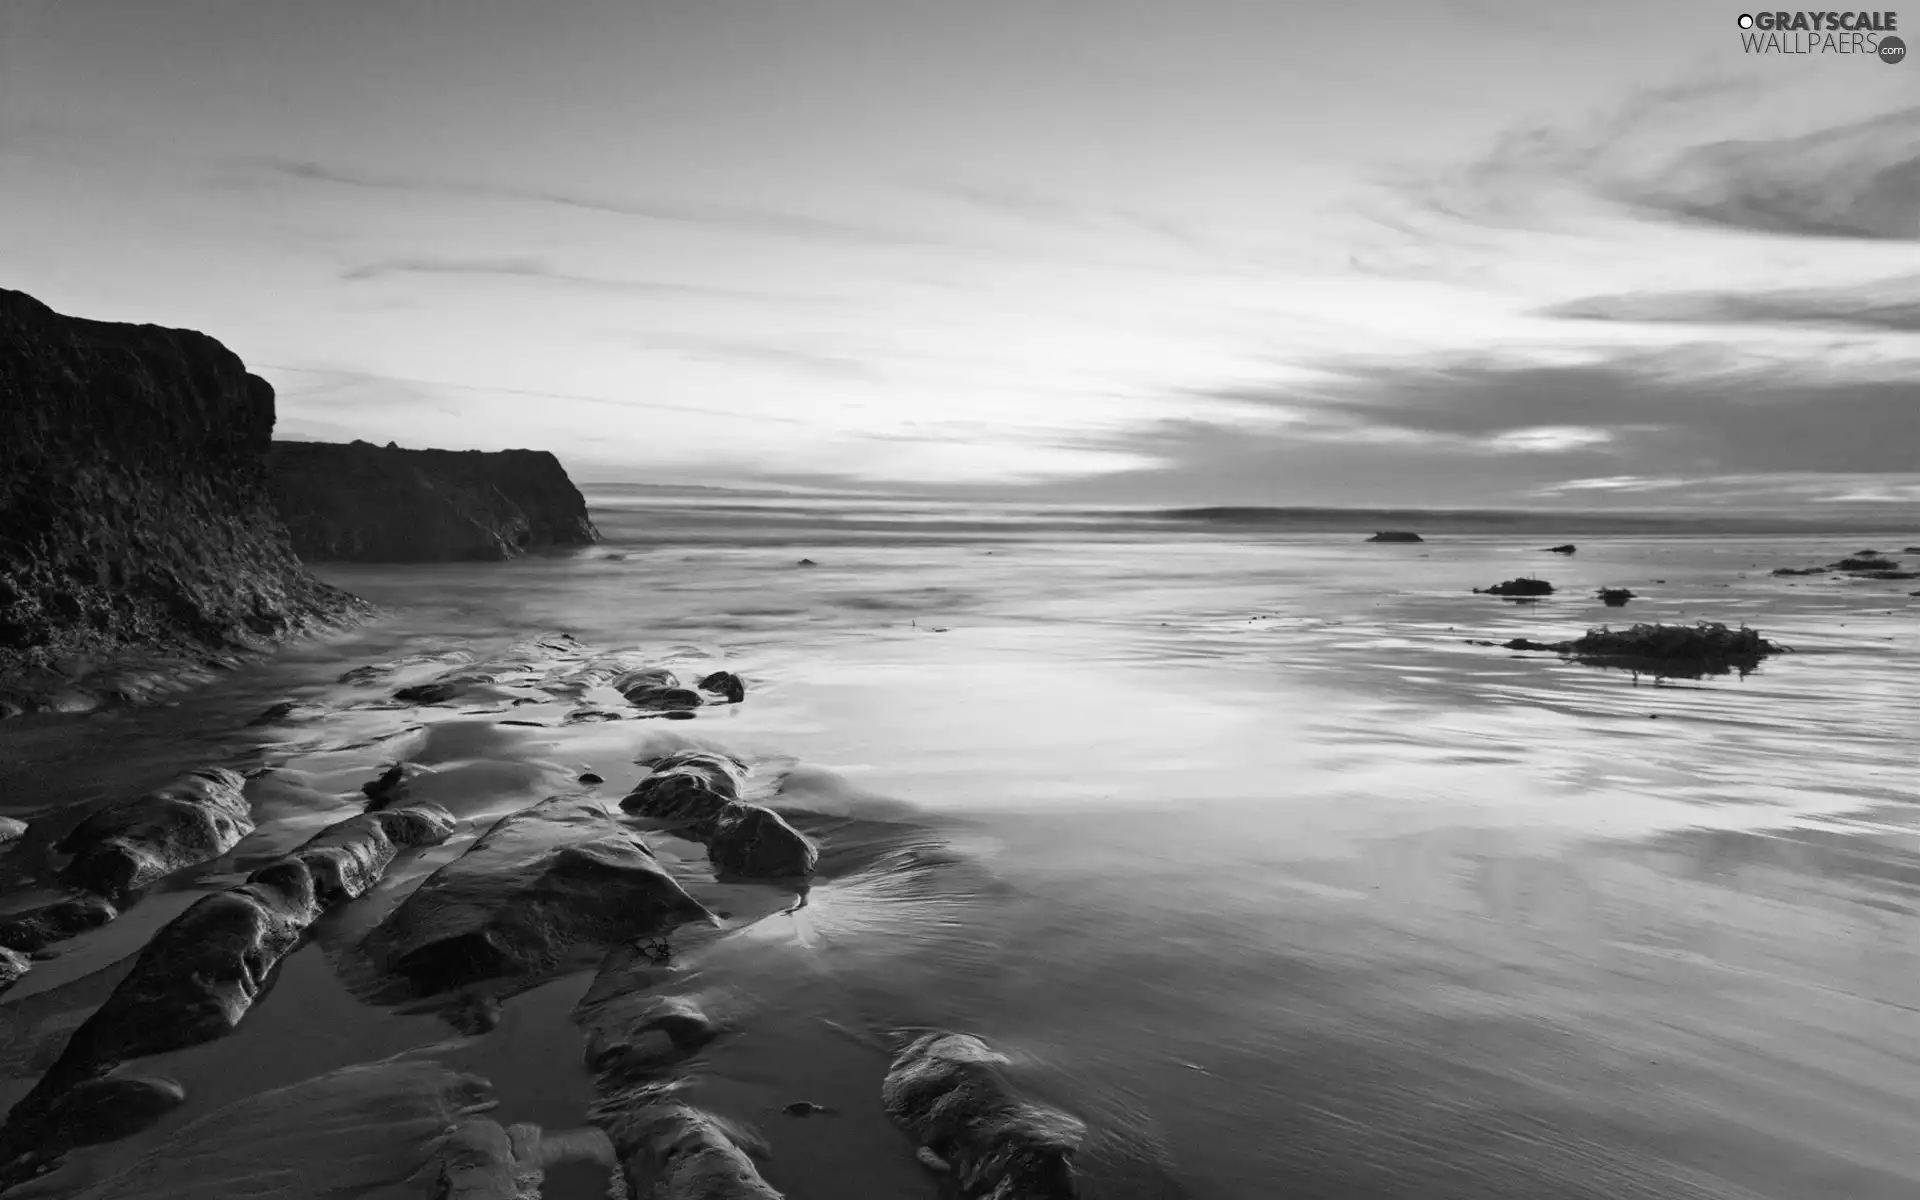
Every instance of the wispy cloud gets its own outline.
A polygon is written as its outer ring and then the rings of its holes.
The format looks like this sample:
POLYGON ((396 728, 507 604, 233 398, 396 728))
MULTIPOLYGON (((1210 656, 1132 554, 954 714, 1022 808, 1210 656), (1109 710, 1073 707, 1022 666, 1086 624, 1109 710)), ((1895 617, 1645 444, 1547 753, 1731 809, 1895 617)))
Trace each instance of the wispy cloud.
POLYGON ((1759 78, 1713 78, 1645 90, 1582 123, 1520 126, 1505 133, 1483 156, 1441 171, 1417 170, 1387 181, 1383 221, 1401 234, 1432 236, 1432 220, 1505 230, 1556 228, 1555 217, 1572 201, 1601 202, 1654 221, 1796 237, 1896 241, 1920 240, 1920 108, 1902 107, 1861 118, 1834 119, 1820 128, 1788 135, 1727 138, 1724 129, 1769 111, 1759 78))
POLYGON ((663 280, 623 279, 566 272, 534 258, 397 257, 364 263, 341 272, 344 281, 361 282, 404 276, 488 277, 561 285, 597 291, 682 298, 701 298, 756 302, 820 302, 821 298, 780 295, 744 289, 731 289, 663 280))
POLYGON ((777 237, 872 246, 922 246, 945 241, 922 232, 890 228, 878 223, 850 222, 785 211, 684 198, 613 196, 579 191, 525 187, 479 181, 353 171, 311 161, 254 155, 229 158, 224 166, 249 175, 348 188, 414 193, 476 200, 548 205, 649 221, 777 237))
POLYGON ((1920 276, 1909 276, 1855 288, 1808 288, 1746 293, 1719 291, 1655 292, 1585 297, 1542 309, 1542 316, 1588 321, 1722 325, 1802 325, 1891 332, 1920 332, 1920 276))

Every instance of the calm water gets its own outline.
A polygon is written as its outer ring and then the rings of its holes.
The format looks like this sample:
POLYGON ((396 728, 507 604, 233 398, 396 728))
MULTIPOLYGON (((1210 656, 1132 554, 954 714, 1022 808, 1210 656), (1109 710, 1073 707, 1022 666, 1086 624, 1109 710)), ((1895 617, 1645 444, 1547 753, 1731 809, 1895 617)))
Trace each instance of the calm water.
MULTIPOLYGON (((389 609, 388 619, 329 645, 303 647, 175 708, 0 732, 9 812, 145 786, 237 746, 232 728, 273 699, 365 700, 333 681, 347 666, 458 646, 482 652, 549 628, 693 667, 724 663, 750 680, 748 702, 692 721, 488 730, 450 710, 352 712, 268 748, 286 771, 255 786, 262 830, 220 870, 237 869, 350 810, 357 786, 397 753, 440 765, 444 799, 477 818, 531 801, 584 768, 604 774, 611 800, 644 773, 633 757, 689 740, 737 751, 783 784, 775 804, 863 819, 850 839, 943 847, 914 870, 852 870, 824 880, 797 912, 700 880, 697 849, 662 845, 731 927, 686 956, 686 981, 737 1024, 697 1065, 696 1099, 756 1125, 772 1145, 768 1179, 797 1200, 938 1195, 878 1110, 879 1028, 937 1024, 975 1031, 1015 1056, 1028 1083, 1099 1131, 1084 1157, 1090 1195, 1116 1198, 1907 1198, 1920 1193, 1920 814, 1914 784, 1920 638, 1914 584, 1770 578, 1767 571, 1920 538, 1581 537, 1573 559, 1537 552, 1546 536, 1447 536, 1423 545, 1365 545, 1351 535, 1126 523, 1083 513, 967 520, 947 511, 710 504, 595 509, 608 543, 572 557, 493 565, 323 572, 389 609), (1564 637, 1605 621, 1745 621, 1797 650, 1750 675, 1667 686, 1466 641, 1564 637), (1559 595, 1521 607, 1469 590, 1529 572, 1553 579, 1559 595), (1591 596, 1600 584, 1630 586, 1644 598, 1612 611, 1591 596), (798 1121, 776 1110, 799 1098, 839 1112, 798 1121)), ((193 1103, 157 1130, 95 1156, 89 1170, 124 1160, 207 1108, 326 1069, 450 1038, 434 1017, 373 1010, 350 997, 331 963, 436 861, 430 855, 318 933, 232 1038, 155 1063, 187 1084, 193 1103)), ((500 1030, 445 1053, 497 1082, 506 1118, 578 1125, 591 1094, 566 1011, 589 982, 582 974, 512 1000, 500 1030)), ((8 1103, 30 1083, 33 1046, 98 1002, 117 962, 195 893, 158 896, 32 975, 9 997, 8 1103)), ((558 1179, 549 1195, 592 1194, 591 1184, 558 1179)))

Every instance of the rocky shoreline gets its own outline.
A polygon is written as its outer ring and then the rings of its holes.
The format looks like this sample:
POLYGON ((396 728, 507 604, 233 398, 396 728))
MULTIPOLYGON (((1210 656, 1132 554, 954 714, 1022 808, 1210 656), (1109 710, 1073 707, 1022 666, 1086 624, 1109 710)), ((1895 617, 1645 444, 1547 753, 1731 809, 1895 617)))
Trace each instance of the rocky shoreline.
POLYGON ((77 712, 117 703, 141 703, 203 683, 281 642, 359 621, 371 606, 312 577, 296 557, 266 492, 266 458, 276 414, 273 390, 216 340, 193 331, 93 321, 62 315, 20 292, 0 290, 0 717, 33 711, 77 712))
MULTIPOLYGON (((751 703, 751 681, 721 669, 683 687, 677 669, 550 634, 484 659, 460 650, 356 668, 341 676, 342 703, 283 705, 234 734, 251 748, 148 793, 81 813, 42 813, 15 843, 46 848, 25 891, 41 896, 0 925, 0 944, 21 971, 80 949, 121 913, 181 885, 205 893, 155 932, 110 990, 62 1020, 15 1032, 45 1069, 0 1125, 0 1194, 106 1196, 230 1195, 240 1180, 274 1179, 273 1194, 529 1200, 540 1195, 545 1172, 568 1165, 607 1172, 610 1194, 676 1200, 778 1200, 765 1141, 737 1114, 707 1109, 688 1095, 703 1050, 734 1035, 743 1009, 778 1007, 778 995, 729 997, 689 986, 700 958, 804 900, 816 876, 930 869, 897 853, 906 825, 878 837, 781 801, 784 774, 671 732, 700 726, 656 724, 751 703), (395 1057, 357 1063, 193 1117, 136 1157, 96 1171, 91 1154, 195 1105, 193 1090, 142 1061, 228 1037, 273 997, 279 970, 322 922, 363 930, 331 957, 341 980, 365 1005, 436 1016, 448 1038, 395 1057), (512 998, 581 971, 593 979, 570 1013, 598 1099, 575 1129, 491 1119, 496 1083, 438 1060, 493 1033, 512 998), (474 749, 531 727, 602 740, 630 729, 638 777, 618 805, 599 796, 600 778, 523 760, 535 774, 488 799, 435 746, 458 742, 465 770, 480 770, 474 749), (362 786, 332 791, 282 764, 315 742, 362 786), (406 867, 408 885, 383 882, 406 867)), ((962 1032, 873 1030, 872 1094, 902 1132, 900 1155, 917 1159, 930 1191, 949 1176, 968 1194, 1044 1199, 1076 1195, 1072 1162, 1085 1130, 1078 1119, 1023 1097, 996 1051, 962 1032)), ((788 1115, 827 1110, 796 1101, 788 1115)))

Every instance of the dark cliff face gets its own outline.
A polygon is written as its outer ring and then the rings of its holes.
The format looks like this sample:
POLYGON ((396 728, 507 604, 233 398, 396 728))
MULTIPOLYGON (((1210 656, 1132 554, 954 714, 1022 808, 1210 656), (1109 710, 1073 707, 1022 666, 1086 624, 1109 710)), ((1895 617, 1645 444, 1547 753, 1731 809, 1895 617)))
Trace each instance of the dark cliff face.
POLYGON ((266 461, 275 415, 273 390, 216 340, 193 331, 91 321, 60 315, 25 294, 0 289, 0 679, 10 682, 57 666, 68 676, 129 653, 196 655, 259 648, 278 638, 366 611, 364 603, 316 580, 298 563, 265 490, 266 461))
POLYGON ((357 441, 350 444, 283 442, 273 444, 269 484, 275 505, 289 529, 295 551, 307 561, 411 562, 509 559, 530 551, 589 544, 598 540, 583 498, 552 453, 531 450, 483 451, 412 450, 357 441))

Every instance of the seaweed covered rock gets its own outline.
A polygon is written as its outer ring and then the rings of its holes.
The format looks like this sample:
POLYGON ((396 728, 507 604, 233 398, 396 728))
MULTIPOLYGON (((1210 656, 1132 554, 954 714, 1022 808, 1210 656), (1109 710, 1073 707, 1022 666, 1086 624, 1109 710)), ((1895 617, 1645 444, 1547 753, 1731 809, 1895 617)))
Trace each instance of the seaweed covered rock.
POLYGON ((742 767, 738 761, 712 752, 682 751, 657 761, 653 772, 620 802, 623 811, 667 823, 707 845, 711 861, 721 874, 745 878, 803 878, 811 875, 818 863, 818 851, 811 841, 772 809, 739 801, 742 767))
POLYGON ((467 852, 435 872, 367 936, 362 949, 383 970, 404 980, 416 995, 432 995, 488 978, 536 976, 554 967, 577 948, 611 945, 690 922, 713 919, 657 862, 649 849, 589 797, 557 796, 496 822, 467 852))
POLYGON ((1474 589, 1475 594, 1487 594, 1511 597, 1534 597, 1552 594, 1555 589, 1549 581, 1532 578, 1517 578, 1496 584, 1484 589, 1474 589))
POLYGON ((963 1193, 1005 1200, 1070 1200, 1077 1194, 1073 1159, 1087 1131, 1078 1118, 1021 1097, 1006 1075, 1008 1059, 971 1035, 935 1032, 914 1037, 894 1058, 882 1084, 882 1102, 887 1112, 925 1152, 952 1169, 963 1193))
POLYGON ((73 689, 72 670, 84 666, 82 686, 104 699, 143 700, 171 689, 170 674, 182 682, 209 678, 202 665, 210 658, 264 649, 277 640, 357 618, 372 610, 362 602, 317 580, 296 559, 266 491, 267 456, 275 417, 274 391, 219 342, 195 331, 87 320, 60 315, 23 293, 0 289, 0 690, 13 696, 0 713, 53 706, 55 689, 73 689))
POLYGON ((518 449, 495 452, 403 449, 357 441, 352 443, 278 442, 271 445, 269 485, 274 505, 288 528, 294 550, 306 561, 404 562, 502 560, 549 548, 587 545, 599 541, 582 496, 551 452, 518 449))
POLYGON ((1368 542, 1383 543, 1419 543, 1425 540, 1417 533, 1402 531, 1381 531, 1366 539, 1368 542))
POLYGON ((759 1145, 753 1136, 716 1116, 677 1101, 670 1085, 650 1084, 617 1091, 596 1105, 589 1118, 606 1132, 616 1150, 630 1195, 651 1200, 781 1200, 781 1195, 762 1178, 747 1148, 759 1145))
POLYGON ((163 787, 139 797, 106 805, 88 816, 55 845, 57 850, 74 856, 64 875, 71 883, 119 902, 175 871, 220 857, 255 829, 243 791, 245 780, 237 772, 217 767, 194 770, 163 787))
POLYGON ((1597 665, 1614 666, 1662 677, 1700 677, 1737 671, 1743 675, 1756 668, 1763 658, 1789 650, 1762 637, 1757 631, 1744 627, 1736 629, 1714 622, 1700 622, 1694 625, 1637 624, 1622 631, 1603 626, 1571 641, 1545 643, 1522 638, 1504 643, 1508 649, 1552 652, 1597 665))

